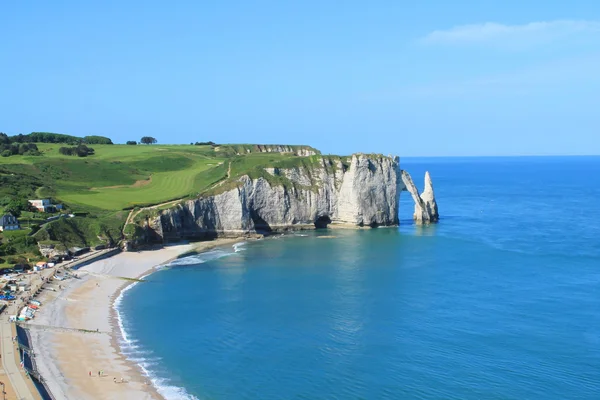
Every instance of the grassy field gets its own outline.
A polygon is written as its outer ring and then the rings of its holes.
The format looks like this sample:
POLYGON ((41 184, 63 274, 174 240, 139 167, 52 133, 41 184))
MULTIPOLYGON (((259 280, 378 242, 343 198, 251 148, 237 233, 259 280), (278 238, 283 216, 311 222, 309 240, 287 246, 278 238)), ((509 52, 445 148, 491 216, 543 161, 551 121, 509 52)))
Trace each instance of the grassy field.
POLYGON ((129 208, 136 206, 151 205, 192 195, 203 188, 195 185, 202 173, 215 166, 215 163, 207 163, 206 160, 201 160, 187 168, 173 171, 152 173, 148 175, 148 179, 137 181, 130 185, 96 187, 98 188, 65 190, 56 195, 65 202, 73 205, 90 206, 107 210, 113 210, 129 208))
POLYGON ((178 198, 194 195, 217 180, 222 178, 223 172, 220 167, 225 159, 209 146, 176 145, 162 146, 94 145, 95 155, 84 158, 62 156, 58 151, 61 145, 49 144, 38 144, 43 156, 36 156, 0 158, 0 168, 4 168, 7 172, 24 172, 32 178, 40 181, 34 192, 39 196, 50 196, 69 205, 76 211, 115 210, 130 208, 137 205, 151 205, 178 198))

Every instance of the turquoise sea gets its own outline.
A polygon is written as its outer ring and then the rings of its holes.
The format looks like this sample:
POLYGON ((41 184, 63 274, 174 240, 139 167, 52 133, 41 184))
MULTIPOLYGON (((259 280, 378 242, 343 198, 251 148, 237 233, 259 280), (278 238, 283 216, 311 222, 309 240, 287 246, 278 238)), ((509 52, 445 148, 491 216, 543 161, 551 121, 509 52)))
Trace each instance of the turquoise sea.
POLYGON ((128 356, 143 365, 167 399, 232 399, 600 399, 600 157, 526 157, 522 158, 460 158, 402 159, 402 167, 409 171, 420 188, 426 168, 431 173, 442 218, 438 225, 424 228, 412 225, 412 203, 407 192, 401 198, 401 227, 368 230, 328 230, 275 237, 182 259, 148 277, 148 281, 125 291, 118 307, 126 338, 123 344, 128 356))

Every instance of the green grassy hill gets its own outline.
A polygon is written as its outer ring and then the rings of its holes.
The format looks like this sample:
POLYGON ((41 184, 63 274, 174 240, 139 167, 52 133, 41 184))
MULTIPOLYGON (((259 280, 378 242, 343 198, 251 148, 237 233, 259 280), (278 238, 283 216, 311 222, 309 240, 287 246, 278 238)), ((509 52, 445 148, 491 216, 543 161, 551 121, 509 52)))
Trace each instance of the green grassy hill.
POLYGON ((285 146, 284 153, 275 152, 278 147, 257 145, 223 145, 219 146, 177 145, 89 145, 95 150, 94 154, 86 157, 66 156, 58 152, 64 144, 36 143, 40 154, 36 156, 31 155, 0 157, 0 212, 9 207, 12 201, 39 198, 50 198, 56 203, 64 204, 68 212, 78 214, 76 218, 44 223, 48 215, 40 213, 24 213, 22 218, 32 230, 26 239, 0 234, 0 265, 6 261, 7 249, 10 256, 27 255, 29 259, 36 253, 33 238, 39 241, 58 241, 67 246, 91 246, 104 243, 113 244, 119 240, 129 212, 133 208, 156 205, 170 201, 194 197, 228 185, 217 185, 229 177, 233 179, 245 173, 255 177, 261 175, 264 167, 310 162, 318 157, 301 157, 296 155, 299 151, 320 152, 308 146, 285 146))

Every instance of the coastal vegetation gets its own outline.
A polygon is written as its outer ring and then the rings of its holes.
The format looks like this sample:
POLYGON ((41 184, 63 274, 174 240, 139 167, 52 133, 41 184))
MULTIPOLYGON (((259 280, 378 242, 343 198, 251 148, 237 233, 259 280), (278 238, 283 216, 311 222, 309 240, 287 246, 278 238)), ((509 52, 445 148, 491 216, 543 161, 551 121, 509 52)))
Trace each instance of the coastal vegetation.
POLYGON ((93 155, 94 153, 94 149, 90 147, 88 147, 84 144, 79 144, 78 146, 70 147, 62 147, 59 149, 59 153, 63 155, 71 156, 86 157, 89 155, 93 155))
MULTIPOLYGON (((22 229, 16 233, 0 232, 0 266, 43 259, 37 244, 59 244, 64 248, 115 245, 124 238, 139 234, 136 222, 187 199, 220 192, 235 186, 242 175, 261 176, 275 184, 292 184, 285 177, 275 176, 265 172, 265 168, 304 167, 321 160, 316 149, 306 146, 268 146, 247 144, 235 145, 219 145, 212 141, 199 141, 189 145, 160 145, 153 137, 144 137, 139 141, 149 146, 136 146, 132 140, 123 145, 113 144, 111 139, 100 136, 79 137, 55 133, 35 132, 30 134, 10 136, 0 133, 0 143, 9 146, 29 146, 27 151, 20 150, 8 157, 0 157, 0 216, 9 212, 19 218, 22 229), (37 212, 27 201, 33 199, 49 199, 52 204, 61 204, 64 208, 57 214, 37 212), (125 226, 130 214, 135 217, 125 226)), ((337 168, 332 157, 327 168, 337 168)))

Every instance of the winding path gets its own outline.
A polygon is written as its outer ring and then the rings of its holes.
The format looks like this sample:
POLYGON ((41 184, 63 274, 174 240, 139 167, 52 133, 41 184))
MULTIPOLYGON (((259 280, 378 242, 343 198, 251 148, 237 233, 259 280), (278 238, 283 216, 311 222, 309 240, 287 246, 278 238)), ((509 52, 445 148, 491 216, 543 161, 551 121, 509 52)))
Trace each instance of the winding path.
POLYGON ((127 225, 131 224, 136 216, 141 212, 145 210, 155 209, 164 206, 175 204, 180 201, 184 199, 182 198, 174 200, 173 200, 151 206, 141 208, 136 211, 133 208, 130 212, 123 227, 122 233, 124 237, 125 235, 125 229, 127 225))

